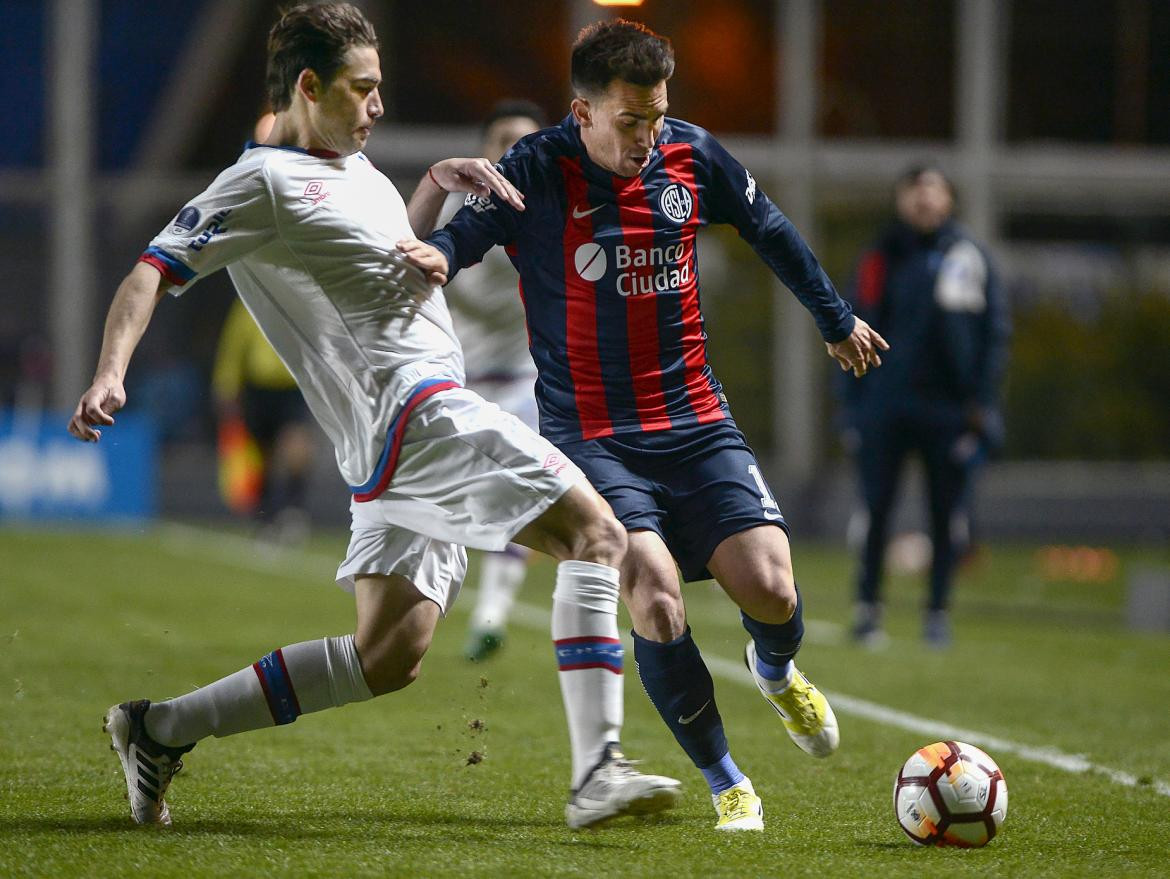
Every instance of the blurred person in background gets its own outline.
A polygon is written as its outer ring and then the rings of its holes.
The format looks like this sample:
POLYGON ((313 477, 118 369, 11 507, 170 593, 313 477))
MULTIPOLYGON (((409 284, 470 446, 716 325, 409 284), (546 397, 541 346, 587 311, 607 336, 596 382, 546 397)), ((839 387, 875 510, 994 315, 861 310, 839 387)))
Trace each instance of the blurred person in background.
MULTIPOLYGON (((537 431, 538 417, 534 388, 536 369, 528 349, 528 338, 516 271, 503 249, 494 249, 485 254, 482 263, 462 274, 444 289, 455 329, 463 348, 468 387, 537 431)), ((477 596, 464 652, 470 661, 482 661, 502 645, 509 613, 525 577, 530 549, 512 543, 503 551, 482 554, 477 596)), ((544 127, 547 119, 539 106, 528 100, 506 99, 495 104, 482 126, 481 156, 495 164, 517 140, 544 127)), ((449 195, 439 223, 447 222, 466 201, 462 194, 449 195)))
POLYGON ((219 425, 221 468, 228 472, 221 476, 221 488, 233 510, 254 515, 261 526, 260 537, 281 543, 298 544, 308 539, 309 517, 305 507, 306 488, 314 452, 314 441, 308 408, 294 379, 239 298, 233 301, 220 336, 212 377, 212 385, 219 425))
POLYGON ((874 326, 892 345, 881 369, 859 381, 848 382, 843 393, 844 443, 855 459, 863 507, 852 530, 862 534, 854 639, 869 647, 883 646, 881 590, 892 514, 906 459, 915 452, 923 459, 928 492, 929 526, 932 548, 923 635, 929 645, 945 648, 951 641, 948 606, 957 562, 969 546, 972 481, 988 454, 1001 444, 1004 432, 998 401, 1008 353, 1009 311, 996 272, 986 252, 953 217, 956 201, 953 184, 938 166, 923 163, 907 169, 896 181, 894 196, 895 218, 861 259, 851 297, 854 312, 874 326))

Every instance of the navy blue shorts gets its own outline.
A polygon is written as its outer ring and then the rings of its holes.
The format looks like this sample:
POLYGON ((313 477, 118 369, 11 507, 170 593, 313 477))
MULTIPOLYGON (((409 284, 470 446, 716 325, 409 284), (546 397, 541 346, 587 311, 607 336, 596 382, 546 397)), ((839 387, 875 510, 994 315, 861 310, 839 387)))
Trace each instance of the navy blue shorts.
POLYGON ((762 474, 753 451, 733 421, 728 419, 712 424, 647 433, 630 433, 589 440, 556 444, 585 474, 627 530, 652 530, 661 536, 681 569, 685 582, 712 578, 706 566, 716 547, 727 537, 765 523, 789 529, 762 474))

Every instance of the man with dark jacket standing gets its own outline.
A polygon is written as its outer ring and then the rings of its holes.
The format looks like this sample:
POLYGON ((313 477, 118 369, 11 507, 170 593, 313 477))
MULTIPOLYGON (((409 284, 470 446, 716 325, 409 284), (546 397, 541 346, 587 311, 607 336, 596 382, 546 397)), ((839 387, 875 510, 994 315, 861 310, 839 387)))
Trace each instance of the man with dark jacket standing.
POLYGON ((891 343, 882 369, 850 384, 845 393, 846 440, 855 453, 866 517, 858 587, 859 606, 853 637, 867 646, 881 646, 886 638, 881 627, 880 589, 890 521, 903 464, 910 453, 918 452, 923 460, 928 488, 930 529, 933 548, 923 635, 930 646, 945 647, 951 642, 947 609, 956 562, 969 541, 968 502, 972 480, 988 451, 1001 443, 1003 430, 998 401, 1010 330, 1007 304, 986 251, 952 218, 956 199, 951 182, 937 166, 921 165, 908 169, 898 180, 895 189, 896 220, 861 259, 853 292, 853 309, 891 343))

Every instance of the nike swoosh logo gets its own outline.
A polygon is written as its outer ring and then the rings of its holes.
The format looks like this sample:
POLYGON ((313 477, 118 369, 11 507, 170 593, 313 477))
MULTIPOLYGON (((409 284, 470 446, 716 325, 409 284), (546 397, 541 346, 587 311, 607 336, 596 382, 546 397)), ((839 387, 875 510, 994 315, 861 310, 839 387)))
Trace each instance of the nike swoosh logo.
POLYGON ((598 206, 586 211, 582 211, 575 205, 572 212, 573 219, 579 219, 590 215, 603 207, 604 206, 598 206))
POLYGON ((709 699, 703 706, 691 715, 687 717, 679 716, 678 721, 680 724, 687 725, 696 719, 705 709, 710 703, 709 699))

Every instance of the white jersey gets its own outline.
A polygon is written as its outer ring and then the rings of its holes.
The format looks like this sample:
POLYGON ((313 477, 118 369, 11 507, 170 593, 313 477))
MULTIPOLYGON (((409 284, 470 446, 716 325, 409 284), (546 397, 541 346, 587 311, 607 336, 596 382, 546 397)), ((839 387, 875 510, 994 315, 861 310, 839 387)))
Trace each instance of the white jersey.
POLYGON ((403 200, 392 183, 360 153, 342 157, 316 155, 300 149, 249 145, 238 161, 184 208, 152 242, 142 258, 163 272, 177 294, 205 275, 225 265, 242 300, 296 380, 310 408, 335 446, 338 469, 355 494, 375 492, 390 455, 391 423, 430 389, 464 382, 463 356, 441 290, 426 283, 422 273, 406 264, 395 246, 398 241, 413 237, 403 200))
MULTIPOLYGON (((518 274, 503 248, 496 247, 488 251, 479 265, 461 272, 447 287, 445 292, 453 317, 455 329, 463 348, 468 375, 473 383, 488 381, 501 382, 523 378, 535 381, 536 369, 530 354, 525 312, 518 288, 518 274)), ((465 202, 464 194, 459 193, 449 196, 444 206, 440 225, 445 224, 465 202)), ((466 196, 467 203, 473 201, 476 196, 466 196)))

